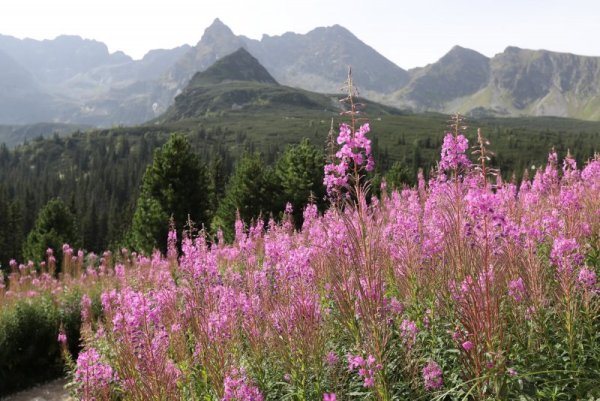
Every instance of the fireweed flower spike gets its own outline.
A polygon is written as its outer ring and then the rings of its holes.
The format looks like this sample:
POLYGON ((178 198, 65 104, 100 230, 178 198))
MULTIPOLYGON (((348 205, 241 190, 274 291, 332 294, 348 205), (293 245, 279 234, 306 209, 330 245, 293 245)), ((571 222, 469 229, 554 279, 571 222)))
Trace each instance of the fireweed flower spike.
POLYGON ((324 184, 327 188, 327 193, 331 196, 344 189, 347 189, 351 180, 351 173, 353 169, 362 170, 369 172, 374 169, 374 160, 371 151, 371 141, 365 136, 370 130, 369 122, 361 125, 358 131, 354 132, 348 124, 341 123, 337 143, 343 147, 335 153, 335 159, 332 163, 326 164, 324 169, 325 175, 324 180, 324 184))
POLYGON ((455 135, 451 133, 446 133, 443 143, 441 153, 441 159, 439 163, 440 170, 444 171, 451 170, 457 170, 461 168, 467 168, 472 164, 465 153, 469 147, 467 138, 461 134, 455 135))
POLYGON ((328 196, 333 199, 342 199, 348 197, 348 192, 353 186, 357 197, 361 191, 361 183, 363 171, 371 172, 374 168, 374 161, 371 151, 371 141, 365 135, 371 130, 364 113, 361 109, 364 105, 356 102, 358 93, 353 84, 351 69, 349 69, 347 81, 344 88, 347 92, 347 96, 339 100, 349 108, 340 114, 350 118, 350 123, 340 123, 338 138, 334 141, 333 119, 329 135, 328 143, 329 155, 324 170, 324 183, 326 187, 328 196), (336 144, 342 147, 336 151, 336 144), (356 128, 362 121, 362 125, 356 128))

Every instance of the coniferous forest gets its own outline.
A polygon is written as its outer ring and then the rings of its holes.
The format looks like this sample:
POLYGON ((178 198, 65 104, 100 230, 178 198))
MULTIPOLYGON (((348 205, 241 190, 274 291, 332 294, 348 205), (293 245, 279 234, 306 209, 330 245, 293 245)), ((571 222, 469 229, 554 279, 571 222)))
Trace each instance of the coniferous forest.
MULTIPOLYGON (((311 119, 264 130, 268 132, 275 130, 281 134, 261 135, 261 120, 253 121, 243 116, 250 128, 242 130, 234 117, 225 124, 194 127, 189 124, 174 126, 147 126, 78 132, 65 136, 38 137, 14 148, 0 145, 0 216, 0 262, 5 270, 10 259, 21 260, 26 256, 37 261, 45 256, 34 251, 28 238, 36 226, 36 219, 51 200, 59 198, 75 222, 54 238, 52 244, 65 241, 96 253, 125 246, 146 250, 165 247, 166 229, 172 216, 180 229, 188 222, 185 213, 176 213, 163 203, 168 211, 148 210, 148 197, 175 205, 180 201, 167 194, 153 193, 152 186, 160 187, 181 169, 195 171, 180 185, 198 192, 198 216, 190 220, 212 232, 221 227, 230 235, 237 207, 245 220, 272 214, 277 218, 284 210, 287 202, 291 202, 299 218, 303 206, 309 198, 323 206, 322 168, 326 160, 330 121, 311 119), (144 212, 161 222, 162 236, 152 235, 153 241, 140 242, 135 233, 144 212), (176 132, 182 140, 184 149, 162 148, 176 132), (164 165, 176 160, 182 165, 169 167, 164 165), (187 158, 181 161, 179 152, 185 152, 187 158), (157 156, 156 165, 148 170, 157 156)), ((494 144, 495 153, 491 161, 507 180, 536 172, 533 168, 544 163, 546 153, 553 147, 561 154, 568 152, 581 163, 593 155, 597 148, 600 123, 587 122, 550 118, 524 118, 520 119, 485 119, 468 121, 471 127, 481 127, 494 144)), ((436 133, 445 128, 447 115, 406 115, 381 116, 370 123, 379 131, 372 141, 377 168, 372 174, 376 185, 384 176, 389 184, 398 187, 414 184, 418 169, 423 169, 426 175, 434 168, 441 141, 436 133)), ((475 138, 475 128, 470 129, 471 138, 475 138)))

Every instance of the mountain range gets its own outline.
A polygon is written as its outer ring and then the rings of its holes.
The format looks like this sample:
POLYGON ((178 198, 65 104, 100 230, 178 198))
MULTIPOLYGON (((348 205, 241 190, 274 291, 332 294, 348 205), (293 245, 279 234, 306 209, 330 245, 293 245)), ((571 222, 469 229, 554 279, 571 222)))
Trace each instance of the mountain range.
POLYGON ((270 78, 283 86, 323 93, 338 93, 345 80, 348 66, 352 66, 354 80, 364 97, 398 108, 416 111, 460 112, 477 116, 561 116, 600 121, 600 58, 512 47, 490 58, 475 51, 456 46, 435 63, 408 71, 394 64, 341 26, 319 27, 305 34, 287 33, 280 36, 263 36, 259 41, 235 33, 217 18, 206 30, 197 45, 150 51, 140 60, 135 60, 121 52, 110 53, 104 43, 73 36, 60 36, 53 40, 18 39, 0 34, 0 124, 25 124, 45 122, 106 126, 137 124, 158 118, 172 106, 198 72, 205 71, 217 61, 241 48, 258 62, 270 78))

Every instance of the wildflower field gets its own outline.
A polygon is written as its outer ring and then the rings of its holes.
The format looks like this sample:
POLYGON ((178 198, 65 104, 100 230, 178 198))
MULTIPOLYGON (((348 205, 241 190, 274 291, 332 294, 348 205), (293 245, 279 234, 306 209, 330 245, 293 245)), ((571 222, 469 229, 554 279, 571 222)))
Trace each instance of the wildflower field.
POLYGON ((302 229, 296 230, 290 208, 281 221, 235 222, 235 240, 230 245, 221 238, 211 242, 204 232, 189 233, 180 239, 171 231, 167 255, 108 254, 87 260, 66 248, 65 267, 59 278, 52 276, 53 255, 49 252, 44 274, 29 266, 16 266, 0 291, 2 306, 38 304, 44 298, 62 314, 53 336, 70 368, 73 393, 81 400, 511 400, 591 400, 600 397, 600 326, 597 271, 600 267, 600 159, 593 159, 580 168, 568 154, 562 160, 552 151, 546 165, 519 183, 503 181, 500 174, 489 166, 489 145, 479 132, 475 147, 470 147, 457 116, 444 139, 438 168, 426 182, 421 173, 416 187, 390 191, 383 187, 381 198, 370 197, 365 173, 373 168, 368 125, 352 117, 352 123, 340 125, 337 151, 325 168, 325 181, 332 205, 322 216, 311 203, 305 207, 302 229), (69 333, 64 317, 74 312, 83 320, 69 333), (68 293, 79 302, 66 309, 68 293), (83 346, 77 357, 72 359, 79 343, 83 346))

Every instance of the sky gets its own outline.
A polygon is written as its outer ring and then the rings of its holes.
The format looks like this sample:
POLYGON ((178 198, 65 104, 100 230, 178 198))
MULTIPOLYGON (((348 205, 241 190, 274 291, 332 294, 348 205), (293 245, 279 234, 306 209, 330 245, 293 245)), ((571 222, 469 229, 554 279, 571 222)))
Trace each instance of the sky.
POLYGON ((0 0, 0 34, 15 36, 19 38, 52 39, 61 34, 77 35, 106 43, 111 52, 120 50, 138 60, 151 49, 176 47, 186 43, 192 45, 199 41, 205 28, 217 17, 231 28, 235 34, 260 39, 263 34, 280 35, 288 31, 305 33, 319 26, 342 25, 354 33, 358 38, 401 67, 407 69, 435 62, 455 45, 467 47, 489 56, 502 52, 508 45, 531 49, 544 49, 600 57, 600 0, 380 0, 307 0, 297 1, 275 0, 0 0))

